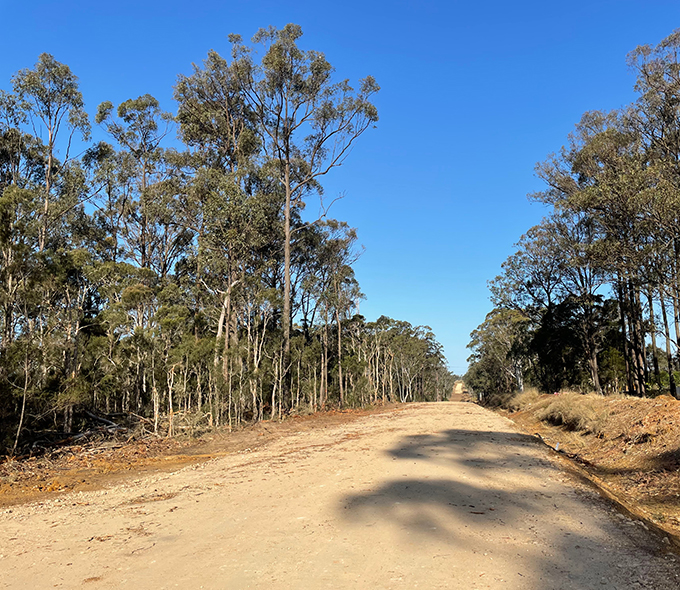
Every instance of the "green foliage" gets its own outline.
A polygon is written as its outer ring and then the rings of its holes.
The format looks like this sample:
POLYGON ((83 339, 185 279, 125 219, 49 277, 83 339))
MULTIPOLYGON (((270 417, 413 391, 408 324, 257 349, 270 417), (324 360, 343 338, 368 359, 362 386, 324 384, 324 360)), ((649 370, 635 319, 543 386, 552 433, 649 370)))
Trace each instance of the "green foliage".
MULTIPOLYGON (((492 301, 498 310, 514 310, 527 317, 527 346, 521 355, 528 368, 528 377, 547 392, 567 387, 600 393, 626 392, 643 396, 662 388, 677 396, 675 374, 679 369, 680 265, 680 224, 677 212, 680 201, 680 112, 677 107, 680 100, 680 31, 675 31, 656 46, 640 46, 629 55, 629 64, 638 73, 635 104, 614 112, 586 111, 561 150, 536 166, 538 176, 545 181, 547 189, 530 196, 551 208, 549 216, 519 239, 517 251, 503 264, 502 273, 491 284, 492 301)), ((507 384, 493 382, 494 367, 481 352, 473 361, 469 375, 479 387, 507 393, 507 384)))
POLYGON ((305 197, 323 191, 317 179, 342 162, 354 140, 378 119, 369 97, 379 89, 369 76, 355 92, 347 82, 332 82, 333 69, 321 53, 299 49, 300 27, 261 30, 254 41, 266 46, 260 64, 235 35, 231 61, 214 52, 189 76, 180 76, 175 89, 177 116, 163 111, 155 98, 147 94, 115 104, 107 100, 99 105, 94 120, 111 138, 87 148, 79 159, 69 153, 74 133, 88 141, 89 123, 75 74, 48 54, 42 54, 34 68, 20 71, 12 78, 13 92, 0 91, 0 452, 12 452, 93 427, 87 413, 102 414, 113 420, 138 419, 142 429, 168 435, 327 408, 396 401, 445 399, 454 384, 432 330, 385 318, 370 324, 355 313, 362 295, 352 267, 358 256, 356 231, 345 223, 324 217, 309 225, 300 219, 305 197), (176 124, 183 146, 180 151, 165 145, 176 124), (274 116, 283 99, 292 109, 292 118, 274 116), (286 322, 290 333, 290 353, 286 354, 286 322), (38 128, 45 143, 29 133, 38 128))
POLYGON ((22 106, 27 115, 39 119, 48 131, 50 136, 50 143, 56 140, 55 136, 63 121, 72 129, 81 131, 85 139, 89 138, 90 127, 87 115, 84 110, 83 98, 78 88, 78 80, 68 66, 57 61, 49 54, 43 53, 39 57, 34 69, 25 69, 20 71, 13 77, 12 81, 15 92, 22 102, 22 106))
POLYGON ((516 389, 523 390, 526 368, 526 351, 529 320, 521 313, 515 310, 495 309, 487 315, 485 320, 471 335, 471 341, 468 345, 472 352, 468 360, 471 364, 465 380, 481 399, 493 394, 508 394, 516 389))

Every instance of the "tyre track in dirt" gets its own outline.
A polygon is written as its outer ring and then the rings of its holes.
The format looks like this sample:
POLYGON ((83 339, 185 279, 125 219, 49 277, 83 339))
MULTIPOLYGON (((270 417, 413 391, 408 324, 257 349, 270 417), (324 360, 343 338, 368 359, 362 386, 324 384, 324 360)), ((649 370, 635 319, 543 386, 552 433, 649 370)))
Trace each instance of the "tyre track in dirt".
POLYGON ((51 501, 13 507, 0 513, 0 588, 327 588, 423 588, 610 589, 650 588, 664 590, 679 587, 678 564, 659 539, 603 502, 596 494, 572 479, 533 437, 518 432, 508 420, 470 403, 415 404, 398 411, 372 415, 322 430, 290 433, 266 446, 229 455, 171 473, 145 477, 96 492, 69 493, 51 501))

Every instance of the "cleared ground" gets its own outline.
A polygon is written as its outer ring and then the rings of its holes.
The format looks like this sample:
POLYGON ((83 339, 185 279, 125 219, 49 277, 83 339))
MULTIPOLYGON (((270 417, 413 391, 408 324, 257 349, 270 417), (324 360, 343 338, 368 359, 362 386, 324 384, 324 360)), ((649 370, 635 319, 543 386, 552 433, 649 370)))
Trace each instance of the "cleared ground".
POLYGON ((548 589, 633 588, 676 589, 680 584, 677 558, 665 552, 665 545, 640 525, 620 515, 589 490, 572 481, 548 455, 548 450, 532 437, 517 432, 509 421, 470 403, 419 404, 319 429, 291 432, 264 446, 240 451, 172 473, 154 474, 100 491, 71 493, 42 503, 7 507, 0 515, 0 587, 5 588, 392 588, 487 588, 548 589))

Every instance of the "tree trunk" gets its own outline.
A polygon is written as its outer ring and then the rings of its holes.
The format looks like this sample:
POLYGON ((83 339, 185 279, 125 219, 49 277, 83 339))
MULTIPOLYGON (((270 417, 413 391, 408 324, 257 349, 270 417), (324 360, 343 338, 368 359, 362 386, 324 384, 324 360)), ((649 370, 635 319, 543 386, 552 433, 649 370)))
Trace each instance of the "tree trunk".
POLYGON ((323 339, 322 356, 321 381, 321 400, 320 404, 322 409, 324 408, 327 400, 328 392, 328 329, 327 322, 325 322, 324 327, 322 341, 323 339))
POLYGON ((214 366, 217 367, 219 358, 219 341, 223 334, 223 328, 226 315, 227 307, 227 296, 225 295, 218 322, 216 338, 215 343, 214 366))
POLYGON ((174 435, 174 425, 173 420, 174 416, 173 395, 174 382, 175 374, 175 368, 173 365, 167 375, 168 399, 168 413, 169 421, 168 432, 168 436, 171 437, 174 435))
POLYGON ((659 294, 665 333, 665 341, 666 355, 668 366, 669 378, 670 394, 674 397, 678 398, 678 394, 676 390, 672 359, 671 342, 670 332, 665 302, 663 292, 663 287, 661 287, 659 294))
POLYGON ((283 390, 281 394, 287 397, 290 390, 287 372, 290 362, 291 317, 291 240, 292 236, 291 229, 291 202, 292 198, 291 189, 290 164, 286 161, 285 172, 285 188, 284 225, 284 286, 283 309, 282 325, 283 331, 283 369, 285 374, 281 375, 283 386, 283 390))
POLYGON ((656 385, 660 385, 660 374, 656 341, 656 328, 654 310, 654 306, 652 290, 650 285, 648 288, 647 294, 649 306, 650 324, 650 332, 652 347, 652 352, 654 376, 656 385))
POLYGON ((39 252, 43 252, 46 245, 46 237, 48 225, 49 206, 50 200, 50 194, 52 182, 52 169, 54 153, 54 143, 55 139, 54 134, 54 129, 50 126, 48 129, 48 155, 45 173, 45 194, 41 224, 39 232, 39 252))
POLYGON ((160 403, 159 394, 156 383, 155 374, 155 356, 152 349, 152 362, 151 366, 152 370, 152 395, 153 401, 154 423, 154 433, 158 434, 158 430, 160 415, 160 403))
POLYGON ((29 381, 29 373, 30 369, 28 349, 27 349, 24 361, 24 382, 22 400, 22 405, 19 422, 12 451, 12 456, 16 452, 25 416, 25 412, 29 381))
POLYGON ((338 350, 338 371, 339 381, 340 403, 340 407, 343 407, 344 403, 344 389, 343 384, 342 361, 342 348, 341 327, 341 323, 339 311, 336 307, 336 316, 338 336, 337 340, 338 350))
MULTIPOLYGON (((673 304, 674 318, 675 338, 675 342, 680 344, 680 303, 678 295, 677 283, 671 287, 671 293, 673 304)), ((674 358, 673 368, 678 369, 678 358, 674 358)))
POLYGON ((635 319, 636 329, 638 336, 638 348, 639 362, 642 369, 642 382, 646 394, 646 384, 649 380, 649 369, 645 346, 646 339, 645 326, 641 298, 641 291, 639 285, 634 285, 633 290, 633 294, 635 305, 635 319))
POLYGON ((627 333, 626 318, 626 305, 623 286, 621 281, 617 281, 617 291, 619 307, 619 322, 622 335, 624 356, 626 371, 626 376, 629 396, 635 394, 634 382, 631 367, 629 349, 629 345, 627 333))
POLYGON ((229 359, 229 352, 231 341, 231 332, 232 328, 231 323, 232 318, 231 307, 231 294, 232 288, 231 277, 230 280, 225 298, 225 317, 224 321, 225 325, 222 364, 222 373, 225 383, 229 388, 229 367, 228 363, 229 359))
POLYGON ((597 394, 602 395, 602 391, 600 382, 599 378, 599 374, 596 348, 594 346, 590 346, 588 351, 589 357, 589 366, 591 373, 591 377, 593 381, 594 387, 597 394))

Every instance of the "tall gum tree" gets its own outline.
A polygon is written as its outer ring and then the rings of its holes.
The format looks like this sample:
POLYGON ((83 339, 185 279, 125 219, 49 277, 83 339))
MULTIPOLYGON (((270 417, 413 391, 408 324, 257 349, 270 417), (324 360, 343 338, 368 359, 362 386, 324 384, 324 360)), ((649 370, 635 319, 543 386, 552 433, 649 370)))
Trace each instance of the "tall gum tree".
MULTIPOLYGON (((267 162, 284 191, 284 282, 282 326, 283 330, 283 372, 288 373, 290 362, 291 316, 291 247, 294 232, 291 223, 293 210, 303 206, 305 196, 315 191, 322 195, 319 178, 343 163, 355 141, 378 120, 377 109, 369 100, 380 88, 370 75, 360 81, 359 91, 355 91, 347 80, 332 82, 333 69, 322 52, 301 50, 297 44, 303 32, 299 25, 289 24, 279 30, 273 27, 259 30, 252 40, 255 45, 262 45, 265 51, 259 64, 254 62, 251 50, 242 44, 241 38, 235 34, 230 37, 244 93, 255 114, 258 131, 267 162)), ((289 381, 286 377, 284 394, 288 393, 289 381)))
POLYGON ((195 168, 187 208, 187 222, 197 234, 198 248, 197 266, 208 270, 213 280, 210 290, 220 295, 214 363, 218 363, 218 344, 224 335, 222 364, 225 383, 229 382, 231 373, 228 368, 229 350, 238 344, 237 319, 239 309, 235 303, 234 289, 243 284, 247 255, 257 238, 252 239, 258 228, 253 218, 258 200, 252 197, 257 188, 257 173, 255 156, 259 148, 254 126, 254 116, 241 91, 235 63, 230 63, 215 52, 210 51, 202 67, 194 65, 191 76, 179 76, 173 95, 178 104, 177 120, 181 137, 190 149, 195 168))
POLYGON ((44 251, 51 215, 51 196, 54 189, 56 168, 66 166, 70 159, 71 142, 75 133, 79 131, 85 141, 90 137, 90 126, 88 117, 84 110, 84 102, 78 87, 78 78, 73 74, 68 66, 59 62, 50 54, 42 53, 33 69, 21 69, 12 79, 15 92, 23 103, 34 126, 42 125, 47 136, 45 141, 46 155, 42 218, 39 240, 39 251, 44 251), (68 134, 65 152, 60 166, 56 159, 57 139, 65 127, 68 134))

